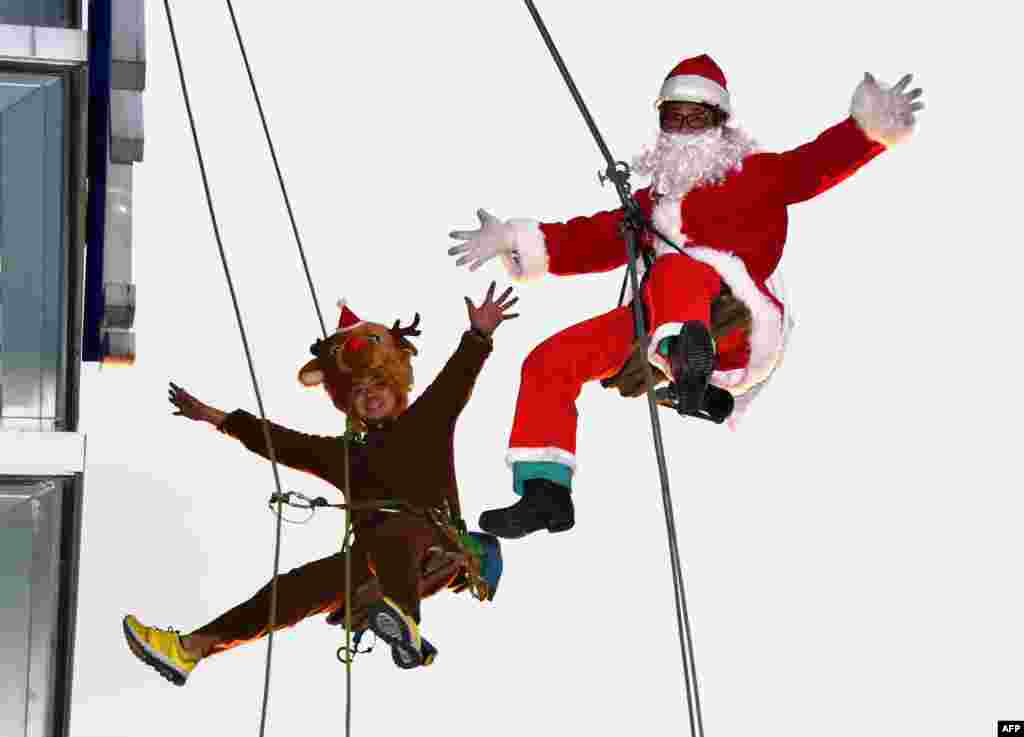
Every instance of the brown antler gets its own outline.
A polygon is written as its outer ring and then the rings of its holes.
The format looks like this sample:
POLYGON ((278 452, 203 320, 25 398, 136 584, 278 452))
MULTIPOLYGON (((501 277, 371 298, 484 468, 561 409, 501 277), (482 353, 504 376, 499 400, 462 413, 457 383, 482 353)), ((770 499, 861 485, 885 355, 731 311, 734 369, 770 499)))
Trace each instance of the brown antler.
POLYGON ((418 351, 408 338, 408 336, 418 336, 422 333, 416 327, 420 320, 420 314, 416 312, 412 323, 408 326, 404 327, 400 327, 400 320, 396 320, 391 330, 394 337, 400 346, 408 350, 414 355, 418 354, 418 351))
POLYGON ((421 335, 421 331, 417 330, 416 327, 419 323, 420 319, 420 315, 417 311, 415 314, 413 322, 408 326, 404 327, 400 327, 400 320, 396 320, 391 330, 397 337, 401 338, 407 336, 417 336, 421 335))

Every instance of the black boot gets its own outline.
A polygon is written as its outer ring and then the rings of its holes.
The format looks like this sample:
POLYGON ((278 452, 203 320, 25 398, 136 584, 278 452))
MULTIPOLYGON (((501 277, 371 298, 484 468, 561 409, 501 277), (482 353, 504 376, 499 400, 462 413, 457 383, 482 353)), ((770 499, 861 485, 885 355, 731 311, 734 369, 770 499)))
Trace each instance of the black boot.
MULTIPOLYGON (((731 393, 714 385, 709 384, 705 393, 704 410, 692 415, 685 415, 709 420, 719 424, 723 423, 733 412, 735 405, 735 401, 731 393)), ((678 411, 683 414, 679 407, 679 398, 677 394, 675 384, 671 383, 664 387, 658 388, 655 392, 655 398, 659 405, 669 407, 678 411)))
POLYGON ((574 525, 574 508, 568 488, 547 479, 527 479, 523 484, 524 492, 522 497, 510 507, 485 511, 480 515, 479 524, 482 530, 498 537, 511 539, 523 537, 541 529, 546 529, 550 532, 559 532, 571 529, 574 525))
POLYGON ((705 397, 705 411, 707 418, 716 423, 720 424, 732 414, 735 406, 735 401, 733 396, 729 391, 713 385, 709 385, 705 397))
POLYGON ((706 325, 699 321, 689 321, 683 324, 679 334, 672 341, 669 358, 678 401, 677 409, 681 414, 696 415, 705 409, 705 400, 713 368, 715 351, 711 335, 706 325))

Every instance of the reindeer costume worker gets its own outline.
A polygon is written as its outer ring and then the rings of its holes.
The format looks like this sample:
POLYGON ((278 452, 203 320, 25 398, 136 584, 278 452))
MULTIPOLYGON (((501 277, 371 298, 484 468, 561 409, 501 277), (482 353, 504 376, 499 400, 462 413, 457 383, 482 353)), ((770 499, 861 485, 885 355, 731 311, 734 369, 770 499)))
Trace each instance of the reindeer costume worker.
MULTIPOLYGON (((656 145, 634 160, 635 171, 652 177, 652 185, 635 193, 644 216, 683 252, 649 236, 641 245, 655 260, 644 278, 641 297, 647 315, 649 347, 641 358, 675 383, 683 414, 709 412, 708 398, 726 397, 729 413, 732 401, 765 381, 779 361, 783 347, 784 305, 766 285, 782 258, 788 224, 787 207, 811 198, 837 185, 879 154, 912 133, 919 89, 904 93, 910 75, 891 88, 880 85, 868 74, 855 90, 848 117, 805 144, 784 153, 760 153, 752 139, 739 129, 725 126, 732 109, 724 73, 707 54, 683 60, 666 76, 655 104, 661 129, 656 145), (717 335, 711 332, 715 301, 739 300, 749 313, 749 319, 717 335)), ((483 512, 480 527, 500 537, 518 538, 540 529, 567 530, 575 523, 569 488, 576 465, 576 400, 584 383, 620 374, 634 350, 634 328, 629 304, 561 331, 538 346, 525 360, 506 461, 513 469, 515 490, 522 498, 511 507, 483 512)), ((451 232, 451 237, 467 241, 448 250, 472 270, 499 254, 514 279, 527 279, 547 273, 563 276, 608 271, 625 265, 626 253, 620 230, 625 217, 622 208, 557 224, 519 218, 503 222, 481 210, 479 230, 451 232)))
MULTIPOLYGON (((406 407, 412 380, 410 358, 416 351, 406 336, 419 334, 415 327, 401 328, 360 321, 344 304, 337 333, 311 346, 316 357, 300 369, 299 380, 308 387, 324 385, 336 406, 347 414, 350 428, 366 430, 361 441, 350 443, 346 465, 344 436, 331 437, 303 434, 268 422, 277 462, 316 476, 343 490, 348 470, 351 501, 396 499, 417 510, 434 511, 449 518, 461 535, 461 546, 425 517, 376 511, 355 511, 352 516, 356 541, 351 552, 353 593, 375 578, 381 595, 367 609, 368 626, 391 647, 396 664, 405 669, 430 664, 438 651, 419 634, 420 598, 445 586, 425 586, 421 578, 427 552, 436 548, 469 550, 487 600, 494 596, 502 570, 500 547, 494 536, 466 532, 460 516, 453 455, 454 428, 492 346, 491 334, 502 321, 517 315, 504 313, 517 299, 506 302, 510 289, 493 302, 494 283, 479 309, 466 299, 471 326, 438 376, 410 406, 406 407)), ((271 583, 255 595, 189 635, 145 626, 134 615, 124 618, 124 632, 133 653, 174 683, 182 686, 200 659, 261 637, 269 633, 271 583)), ((345 559, 341 553, 307 564, 279 577, 275 630, 292 626, 308 617, 345 607, 345 559)), ((240 409, 228 414, 200 402, 172 383, 169 397, 181 416, 210 423, 258 455, 269 457, 261 419, 240 409)), ((464 570, 443 583, 459 590, 467 584, 464 570)))

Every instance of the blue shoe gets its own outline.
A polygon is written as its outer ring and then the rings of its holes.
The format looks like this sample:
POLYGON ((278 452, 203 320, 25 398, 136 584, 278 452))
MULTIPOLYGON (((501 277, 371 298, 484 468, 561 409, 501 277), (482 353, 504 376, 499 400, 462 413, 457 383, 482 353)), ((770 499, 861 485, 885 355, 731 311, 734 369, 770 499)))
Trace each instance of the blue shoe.
POLYGON ((480 577, 487 583, 487 591, 486 600, 490 601, 494 599, 503 570, 503 562, 500 541, 496 536, 480 532, 471 532, 467 534, 475 541, 480 561, 480 577))

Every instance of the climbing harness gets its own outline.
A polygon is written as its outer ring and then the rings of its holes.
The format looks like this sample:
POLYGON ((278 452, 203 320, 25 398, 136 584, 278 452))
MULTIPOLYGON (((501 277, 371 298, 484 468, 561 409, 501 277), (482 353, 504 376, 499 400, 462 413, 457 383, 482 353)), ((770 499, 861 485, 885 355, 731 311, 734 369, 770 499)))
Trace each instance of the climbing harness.
MULTIPOLYGON (((483 552, 480 543, 467 534, 464 521, 452 515, 449 508, 418 508, 399 500, 375 500, 347 503, 328 503, 324 497, 311 498, 293 491, 282 494, 272 495, 268 504, 282 503, 292 507, 311 510, 310 519, 318 508, 344 509, 347 514, 353 511, 378 511, 394 514, 401 514, 425 521, 432 525, 442 538, 448 541, 463 558, 466 589, 478 600, 483 601, 491 599, 494 593, 482 575, 482 562, 483 552)), ((346 597, 346 610, 351 609, 348 597, 346 597)))
MULTIPOLYGON (((614 160, 532 0, 524 0, 537 27, 607 164, 605 171, 598 174, 600 184, 609 181, 613 183, 620 198, 624 214, 622 232, 627 252, 627 275, 630 280, 633 298, 631 302, 636 336, 646 350, 648 342, 640 300, 636 267, 639 233, 645 229, 681 252, 680 248, 655 229, 643 214, 631 190, 629 183, 630 170, 627 163, 614 160)), ((659 472, 666 523, 675 597, 676 612, 691 737, 703 737, 703 723, 689 621, 666 464, 651 367, 645 363, 648 405, 659 472)))

